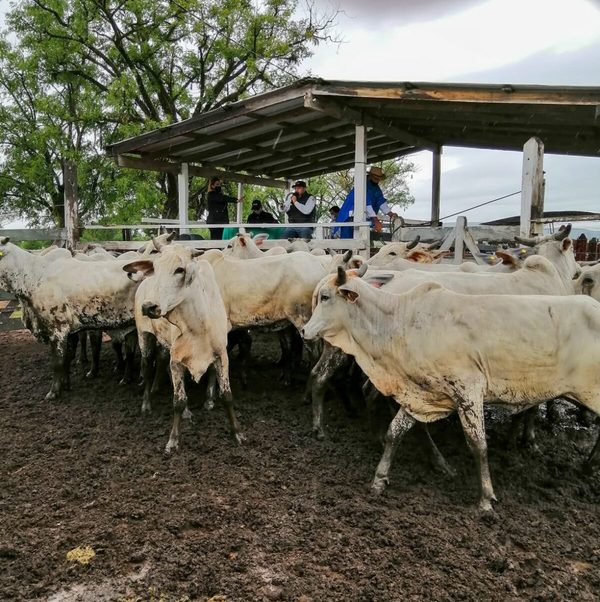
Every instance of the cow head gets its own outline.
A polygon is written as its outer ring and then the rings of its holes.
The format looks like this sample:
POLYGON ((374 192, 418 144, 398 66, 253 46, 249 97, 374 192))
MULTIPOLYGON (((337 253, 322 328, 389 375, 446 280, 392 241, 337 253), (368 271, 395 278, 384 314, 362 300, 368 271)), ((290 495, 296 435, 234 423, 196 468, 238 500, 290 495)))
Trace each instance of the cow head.
MULTIPOLYGON (((548 259, 556 268, 565 285, 570 289, 573 285, 572 281, 578 278, 581 273, 581 268, 576 262, 573 248, 572 241, 568 236, 571 230, 571 224, 568 224, 565 229, 551 235, 531 239, 519 237, 515 237, 516 240, 530 248, 532 254, 538 254, 548 259)), ((522 255, 523 259, 531 253, 527 252, 522 255)))
POLYGON ((584 294, 590 296, 600 302, 600 265, 594 266, 587 266, 583 268, 581 273, 574 283, 575 294, 584 294))
POLYGON ((137 280, 144 279, 150 276, 154 278, 153 286, 150 290, 152 298, 148 299, 142 307, 143 314, 151 318, 165 317, 186 298, 188 288, 196 276, 197 272, 197 265, 194 258, 200 255, 203 251, 195 251, 179 245, 174 245, 162 248, 160 253, 150 260, 140 260, 132 262, 123 267, 130 277, 134 274, 137 280))
POLYGON ((349 303, 356 304, 359 294, 352 285, 352 280, 363 277, 368 267, 366 263, 357 270, 345 271, 342 266, 338 266, 336 274, 331 274, 322 279, 315 289, 313 296, 313 310, 312 317, 302 330, 301 335, 308 340, 323 338, 329 340, 341 331, 345 313, 345 306, 349 303))
POLYGON ((0 261, 4 258, 6 258, 10 253, 11 248, 13 245, 9 242, 10 238, 8 237, 0 237, 0 261))

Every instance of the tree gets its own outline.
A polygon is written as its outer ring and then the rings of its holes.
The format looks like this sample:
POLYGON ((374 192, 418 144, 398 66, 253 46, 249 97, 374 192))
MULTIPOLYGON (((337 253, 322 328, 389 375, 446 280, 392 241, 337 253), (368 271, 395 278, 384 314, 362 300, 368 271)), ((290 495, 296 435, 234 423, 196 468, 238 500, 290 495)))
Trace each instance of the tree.
POLYGON ((60 221, 63 182, 60 168, 66 159, 77 161, 79 190, 90 195, 90 205, 82 198, 81 214, 118 216, 130 213, 125 204, 143 193, 142 211, 160 198, 164 217, 173 217, 177 211, 176 177, 169 174, 152 175, 154 191, 150 194, 148 174, 117 172, 102 152, 102 146, 289 82, 297 78, 302 61, 310 55, 312 46, 330 40, 335 16, 317 15, 309 6, 303 16, 297 17, 297 0, 269 0, 260 4, 245 0, 128 0, 23 0, 8 13, 5 41, 0 48, 0 99, 4 108, 0 114, 0 132, 3 209, 15 209, 31 222, 60 221), (118 197, 126 189, 127 199, 118 197))

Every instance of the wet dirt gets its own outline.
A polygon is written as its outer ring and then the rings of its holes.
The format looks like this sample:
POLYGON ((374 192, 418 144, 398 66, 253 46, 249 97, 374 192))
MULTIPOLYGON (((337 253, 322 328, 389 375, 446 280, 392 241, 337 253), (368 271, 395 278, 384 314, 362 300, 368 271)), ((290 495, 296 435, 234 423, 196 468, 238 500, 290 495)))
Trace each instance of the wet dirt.
POLYGON ((331 394, 325 409, 327 440, 312 439, 310 407, 302 404, 304 371, 293 386, 283 386, 277 366, 278 345, 273 335, 255 338, 248 388, 243 391, 234 360, 231 373, 238 415, 247 439, 240 448, 231 441, 223 406, 204 411, 202 386, 191 387, 193 422, 184 424, 181 451, 168 459, 163 453, 171 423, 170 391, 166 387, 155 400, 151 416, 140 416, 141 396, 136 386, 118 386, 110 348, 105 344, 99 378, 86 381, 81 366, 74 366, 71 391, 56 403, 42 401, 50 385, 49 352, 25 331, 0 333, 2 367, 0 375, 0 598, 8 600, 95 601, 235 601, 274 600, 315 601, 478 600, 597 600, 600 596, 600 474, 586 475, 580 468, 596 437, 596 427, 580 428, 570 405, 561 406, 564 419, 560 428, 538 427, 539 455, 509 447, 508 421, 487 421, 491 473, 498 499, 493 516, 482 516, 477 509, 478 489, 475 468, 456 419, 433 424, 432 435, 458 475, 452 479, 433 471, 423 434, 415 428, 401 444, 392 470, 390 487, 382 497, 374 497, 368 488, 382 449, 371 437, 363 415, 349 420, 337 395, 331 394), (86 565, 67 560, 68 551, 90 547, 95 554, 86 565))

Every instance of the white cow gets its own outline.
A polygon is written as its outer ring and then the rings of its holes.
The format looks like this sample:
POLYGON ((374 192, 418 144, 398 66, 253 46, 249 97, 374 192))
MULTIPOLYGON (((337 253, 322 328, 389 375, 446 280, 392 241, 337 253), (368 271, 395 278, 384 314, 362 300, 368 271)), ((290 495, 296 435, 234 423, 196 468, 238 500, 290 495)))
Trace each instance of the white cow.
MULTIPOLYGON (((451 292, 434 283, 426 283, 402 295, 392 295, 369 285, 355 274, 340 270, 337 275, 324 278, 315 291, 315 311, 302 332, 307 339, 321 337, 352 356, 380 392, 395 399, 400 407, 387 432, 385 450, 372 485, 375 492, 382 492, 389 481, 389 472, 394 453, 401 438, 417 422, 432 422, 457 411, 468 443, 479 467, 481 489, 480 508, 488 512, 495 497, 488 468, 483 407, 486 402, 501 403, 519 412, 549 399, 566 395, 577 400, 596 413, 600 414, 600 304, 586 297, 481 295, 474 304, 472 297, 451 292)), ((588 461, 596 461, 600 446, 597 442, 588 461)))
POLYGON ((25 308, 26 325, 39 340, 50 344, 53 368, 53 383, 46 399, 54 399, 58 397, 64 385, 68 385, 68 368, 70 357, 67 348, 69 337, 84 329, 108 330, 133 324, 133 304, 136 286, 121 269, 125 262, 115 260, 96 263, 93 269, 69 257, 52 260, 45 256, 35 256, 10 243, 8 237, 0 237, 0 288, 12 292, 25 308))
POLYGON ((170 453, 178 449, 181 417, 187 405, 184 377, 186 369, 197 383, 210 366, 214 365, 220 392, 224 398, 233 434, 239 443, 243 440, 234 411, 229 380, 229 362, 227 354, 227 334, 230 326, 212 268, 207 261, 194 261, 194 253, 189 249, 180 245, 164 246, 160 253, 152 260, 139 260, 126 265, 122 268, 129 273, 142 273, 145 278, 138 289, 135 299, 135 315, 145 379, 150 382, 149 358, 154 338, 170 352, 170 366, 174 392, 174 421, 165 452, 170 453))
MULTIPOLYGON (((406 292, 425 282, 436 282, 450 290, 464 294, 475 295, 497 294, 502 295, 567 295, 572 293, 571 288, 567 289, 557 270, 549 260, 540 256, 531 256, 524 263, 524 268, 511 273, 496 273, 430 272, 414 269, 403 271, 376 270, 365 264, 363 269, 367 270, 364 280, 375 287, 383 287, 387 292, 398 294, 406 292)), ((348 362, 341 350, 326 345, 319 360, 311 372, 306 397, 312 401, 313 421, 313 432, 318 439, 324 439, 323 412, 324 397, 328 382, 336 372, 346 366, 348 362)), ((535 434, 531 420, 527 426, 525 434, 528 444, 534 445, 535 434)))

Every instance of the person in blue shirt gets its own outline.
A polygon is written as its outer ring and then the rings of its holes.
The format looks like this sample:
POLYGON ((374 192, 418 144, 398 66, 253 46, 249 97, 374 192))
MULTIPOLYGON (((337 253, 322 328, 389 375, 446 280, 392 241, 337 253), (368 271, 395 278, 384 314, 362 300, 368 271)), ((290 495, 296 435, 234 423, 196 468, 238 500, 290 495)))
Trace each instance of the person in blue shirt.
MULTIPOLYGON (((369 170, 367 176, 366 199, 366 215, 367 219, 371 220, 373 229, 377 232, 381 231, 381 223, 377 215, 380 212, 395 220, 399 216, 391 210, 384 196, 379 184, 387 176, 380 167, 372 166, 369 170)), ((354 187, 348 195, 341 207, 337 217, 336 222, 342 222, 353 221, 354 213, 354 187)), ((349 226, 345 226, 332 229, 334 238, 353 238, 353 228, 349 226)))

